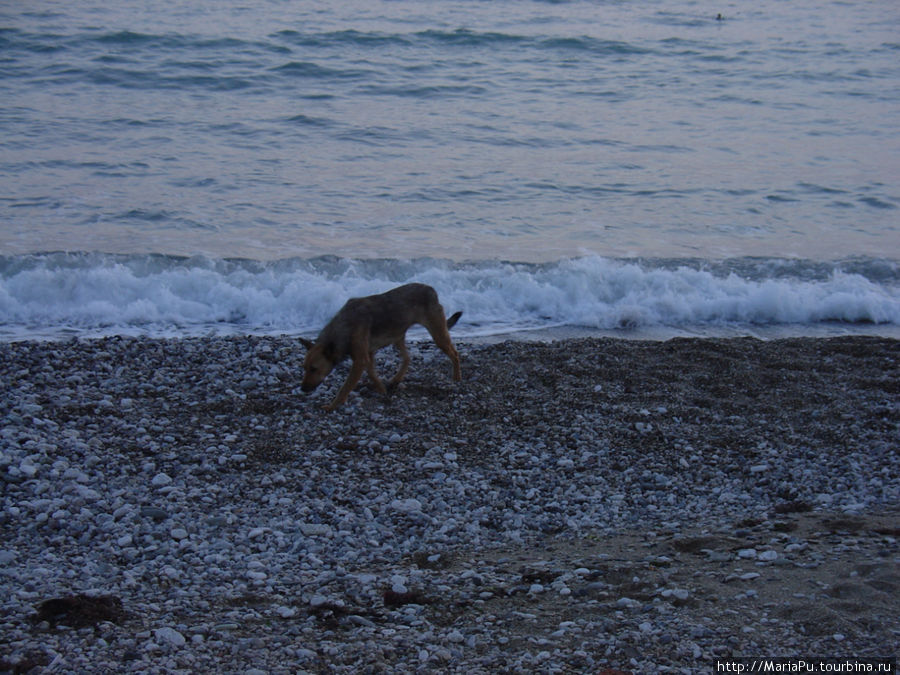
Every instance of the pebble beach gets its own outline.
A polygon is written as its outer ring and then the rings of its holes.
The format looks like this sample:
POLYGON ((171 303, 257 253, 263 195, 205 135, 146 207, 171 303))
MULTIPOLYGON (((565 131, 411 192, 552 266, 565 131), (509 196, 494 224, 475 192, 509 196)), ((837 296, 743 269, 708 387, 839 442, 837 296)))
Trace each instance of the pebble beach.
MULTIPOLYGON (((390 396, 362 387, 333 414, 322 411, 344 379, 345 363, 313 395, 300 392, 304 351, 293 337, 115 338, 0 343, 0 673, 484 673, 715 672, 717 660, 743 657, 896 658, 900 622, 900 340, 867 336, 779 339, 713 338, 646 341, 603 338, 459 345, 464 381, 451 382, 449 360, 430 343, 412 343, 410 375, 390 396)), ((378 355, 378 371, 389 378, 399 360, 387 349, 378 355)))

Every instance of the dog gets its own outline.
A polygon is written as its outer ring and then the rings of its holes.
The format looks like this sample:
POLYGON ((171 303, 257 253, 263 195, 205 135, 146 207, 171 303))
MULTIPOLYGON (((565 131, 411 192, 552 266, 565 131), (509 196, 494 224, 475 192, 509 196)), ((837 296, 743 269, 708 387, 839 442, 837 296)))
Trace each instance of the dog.
POLYGON ((401 366, 389 384, 391 388, 396 387, 406 375, 410 361, 405 342, 406 331, 414 324, 421 324, 427 329, 436 344, 451 359, 454 381, 461 380, 460 359, 448 333, 463 313, 457 312, 447 319, 433 287, 419 283, 410 283, 377 295, 350 299, 322 330, 315 342, 300 338, 301 343, 307 348, 301 389, 305 392, 313 391, 339 363, 348 356, 352 359, 350 371, 345 382, 333 400, 323 408, 330 412, 341 406, 358 383, 365 370, 374 387, 382 393, 387 393, 387 388, 376 373, 374 355, 379 349, 393 344, 402 359, 401 366))

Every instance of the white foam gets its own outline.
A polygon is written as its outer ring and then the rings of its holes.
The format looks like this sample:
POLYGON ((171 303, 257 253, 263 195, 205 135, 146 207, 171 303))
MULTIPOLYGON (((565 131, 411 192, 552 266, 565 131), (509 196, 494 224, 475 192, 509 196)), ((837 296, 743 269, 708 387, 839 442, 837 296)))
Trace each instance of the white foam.
POLYGON ((380 292, 405 282, 420 281, 435 286, 448 313, 462 309, 465 318, 453 332, 462 337, 566 326, 602 330, 655 327, 728 326, 733 324, 814 326, 826 322, 872 323, 900 327, 900 285, 895 265, 875 260, 870 266, 857 261, 852 272, 842 271, 842 266, 795 262, 788 265, 765 261, 710 265, 664 261, 639 262, 587 257, 540 265, 487 262, 460 265, 444 261, 356 261, 328 258, 267 263, 169 257, 51 254, 0 258, 0 336, 7 338, 73 334, 148 334, 155 335, 252 332, 316 333, 347 298, 380 292))

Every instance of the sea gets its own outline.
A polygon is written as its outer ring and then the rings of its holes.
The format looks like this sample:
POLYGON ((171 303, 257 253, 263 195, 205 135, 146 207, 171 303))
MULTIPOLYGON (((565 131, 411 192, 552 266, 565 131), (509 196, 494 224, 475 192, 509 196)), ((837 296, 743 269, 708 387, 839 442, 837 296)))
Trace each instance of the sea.
POLYGON ((326 3, 303 0, 0 0, 0 341, 117 335, 178 336, 277 334, 313 336, 346 300, 414 281, 434 285, 447 312, 464 311, 453 335, 462 340, 612 335, 625 337, 838 335, 862 333, 900 337, 900 2, 889 0, 352 0, 326 3))

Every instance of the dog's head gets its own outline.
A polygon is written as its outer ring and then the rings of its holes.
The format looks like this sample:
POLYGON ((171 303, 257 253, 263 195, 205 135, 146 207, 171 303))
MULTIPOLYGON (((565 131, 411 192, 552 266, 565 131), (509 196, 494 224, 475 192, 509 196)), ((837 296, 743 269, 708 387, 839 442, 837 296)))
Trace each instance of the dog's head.
POLYGON ((307 348, 307 352, 304 363, 304 376, 301 385, 302 391, 307 392, 313 391, 327 376, 331 372, 335 366, 336 362, 323 343, 314 343, 308 340, 300 338, 301 343, 307 348))

